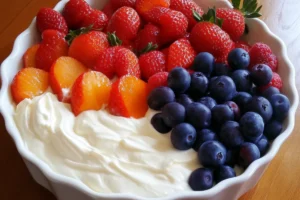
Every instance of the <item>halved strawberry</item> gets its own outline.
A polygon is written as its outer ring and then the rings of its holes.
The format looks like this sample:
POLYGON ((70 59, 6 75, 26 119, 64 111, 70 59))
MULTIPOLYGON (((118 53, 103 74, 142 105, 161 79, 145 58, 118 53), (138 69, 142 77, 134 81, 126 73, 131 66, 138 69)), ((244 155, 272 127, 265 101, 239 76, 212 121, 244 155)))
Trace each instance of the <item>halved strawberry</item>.
POLYGON ((23 67, 28 68, 26 67, 31 67, 36 68, 36 53, 37 51, 40 46, 40 44, 37 44, 33 46, 27 49, 27 50, 23 56, 23 67))
POLYGON ((134 76, 127 75, 119 79, 114 83, 113 83, 110 97, 109 102, 108 108, 111 114, 118 116, 140 118, 144 117, 148 109, 147 100, 148 93, 147 88, 147 84, 143 81, 139 79, 134 76))
POLYGON ((146 80, 147 80, 153 75, 160 72, 165 72, 167 68, 166 67, 166 60, 165 56, 162 52, 158 51, 153 51, 146 53, 139 57, 139 65, 141 69, 142 75, 142 77, 146 80))
POLYGON ((22 68, 17 74, 14 78, 11 85, 11 90, 13 99, 17 104, 27 98, 31 99, 42 94, 46 91, 49 86, 49 77, 48 72, 45 71, 40 69, 34 68, 22 68))
POLYGON ((49 76, 50 80, 50 84, 52 89, 55 94, 57 94, 59 100, 63 102, 69 102, 70 100, 70 91, 76 79, 83 73, 88 71, 88 68, 86 67, 81 63, 75 59, 70 57, 61 57, 55 61, 50 70, 49 76))
POLYGON ((164 7, 168 8, 170 5, 170 0, 136 0, 136 9, 139 14, 143 17, 144 17, 146 13, 155 7, 164 7))
POLYGON ((75 116, 76 116, 85 111, 90 110, 100 110, 103 106, 107 104, 109 99, 111 88, 111 83, 109 79, 103 74, 99 72, 91 71, 80 75, 76 80, 72 88, 71 102, 72 110, 75 116))

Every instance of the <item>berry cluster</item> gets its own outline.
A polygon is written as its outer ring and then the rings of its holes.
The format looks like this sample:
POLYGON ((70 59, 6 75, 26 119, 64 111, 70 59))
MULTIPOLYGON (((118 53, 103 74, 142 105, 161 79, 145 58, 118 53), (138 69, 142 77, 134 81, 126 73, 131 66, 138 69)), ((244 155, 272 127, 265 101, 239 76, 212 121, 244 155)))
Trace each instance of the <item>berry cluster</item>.
POLYGON ((225 179, 236 176, 233 168, 236 164, 246 169, 254 161, 258 159, 267 152, 271 141, 275 139, 282 131, 282 122, 287 116, 290 105, 289 99, 285 95, 281 94, 278 88, 271 86, 262 91, 256 88, 265 87, 271 83, 273 75, 272 69, 267 64, 258 64, 249 68, 251 62, 249 53, 243 49, 237 48, 230 52, 227 59, 228 65, 216 63, 213 55, 207 52, 201 53, 196 56, 192 68, 194 72, 190 74, 187 70, 181 67, 176 67, 169 72, 167 79, 167 86, 161 86, 153 89, 148 98, 148 104, 151 109, 161 112, 154 115, 151 121, 154 128, 159 132, 164 134, 171 131, 171 141, 174 147, 179 150, 187 150, 191 148, 198 152, 198 156, 201 163, 205 168, 201 168, 194 171, 189 178, 189 184, 193 190, 205 190, 211 188, 215 182, 217 183, 225 179))

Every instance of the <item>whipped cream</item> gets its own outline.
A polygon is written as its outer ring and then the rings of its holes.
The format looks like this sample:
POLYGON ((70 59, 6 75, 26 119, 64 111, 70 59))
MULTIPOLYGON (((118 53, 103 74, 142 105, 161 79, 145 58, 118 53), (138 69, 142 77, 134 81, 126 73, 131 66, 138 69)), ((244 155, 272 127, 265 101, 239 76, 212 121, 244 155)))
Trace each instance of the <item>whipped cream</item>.
POLYGON ((173 148, 170 139, 170 134, 161 134, 154 130, 150 123, 151 117, 156 113, 150 109, 144 118, 138 119, 118 117, 110 114, 104 109, 97 111, 85 111, 76 118, 71 111, 70 105, 59 102, 54 94, 47 92, 46 93, 31 100, 27 98, 16 107, 15 116, 15 120, 25 144, 30 151, 46 163, 56 172, 66 176, 71 177, 80 181, 96 192, 105 193, 130 193, 145 197, 159 197, 182 191, 191 191, 187 180, 192 171, 200 166, 197 156, 195 150, 179 151, 173 148))

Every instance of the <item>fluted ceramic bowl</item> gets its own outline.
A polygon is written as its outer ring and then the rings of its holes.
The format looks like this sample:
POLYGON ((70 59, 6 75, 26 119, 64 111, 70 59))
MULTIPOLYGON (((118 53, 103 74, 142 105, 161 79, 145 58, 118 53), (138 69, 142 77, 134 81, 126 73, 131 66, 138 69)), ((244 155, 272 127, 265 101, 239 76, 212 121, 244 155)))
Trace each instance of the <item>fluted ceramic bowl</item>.
MULTIPOLYGON (((127 200, 148 199, 131 194, 103 194, 95 192, 81 182, 54 172, 50 167, 27 149, 23 141, 13 118, 15 104, 13 103, 10 91, 10 85, 15 75, 22 67, 22 56, 27 48, 38 42, 40 37, 36 29, 36 20, 34 19, 29 28, 19 35, 14 44, 13 50, 9 57, 2 63, 1 68, 2 87, 0 95, 0 102, 1 112, 5 120, 6 129, 13 139, 19 152, 33 177, 38 183, 46 188, 50 191, 60 200, 105 200, 109 199, 114 200, 127 200)), ((238 198, 253 187, 257 183, 270 162, 274 158, 280 147, 293 131, 295 120, 295 114, 298 103, 298 96, 295 84, 295 71, 293 66, 288 57, 286 47, 282 41, 268 29, 265 23, 258 19, 248 19, 246 22, 249 28, 249 34, 243 38, 251 44, 258 42, 263 42, 269 45, 278 59, 279 63, 279 73, 284 83, 283 92, 291 100, 291 108, 287 119, 284 124, 284 128, 283 132, 272 144, 267 154, 260 159, 254 162, 239 176, 223 181, 207 191, 197 192, 191 192, 189 191, 175 194, 161 198, 153 198, 156 200, 223 200, 232 200, 238 198)), ((202 8, 206 9, 213 6, 220 7, 231 7, 231 4, 226 0, 195 0, 202 8)), ((107 0, 86 0, 95 8, 102 8, 105 4, 107 0)), ((55 10, 61 11, 68 0, 62 0, 55 6, 55 10)))

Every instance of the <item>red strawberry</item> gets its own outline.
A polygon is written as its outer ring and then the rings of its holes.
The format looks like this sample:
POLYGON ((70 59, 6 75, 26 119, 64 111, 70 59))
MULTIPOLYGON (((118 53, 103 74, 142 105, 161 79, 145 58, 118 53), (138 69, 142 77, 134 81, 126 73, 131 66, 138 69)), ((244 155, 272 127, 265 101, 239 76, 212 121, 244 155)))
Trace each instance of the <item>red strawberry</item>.
POLYGON ((108 23, 108 18, 102 11, 94 9, 89 15, 85 16, 84 20, 82 22, 81 26, 84 27, 88 27, 92 25, 93 25, 92 28, 94 29, 101 30, 105 29, 108 23))
POLYGON ((248 52, 249 52, 251 47, 247 42, 240 40, 236 42, 235 43, 235 48, 241 48, 247 51, 248 52))
POLYGON ((153 51, 146 53, 139 57, 139 64, 141 69, 142 77, 146 80, 147 80, 153 75, 157 73, 166 71, 166 59, 163 53, 159 51, 153 51))
POLYGON ((68 45, 65 39, 65 35, 62 33, 56 30, 47 30, 42 33, 42 37, 43 39, 41 44, 36 53, 35 62, 36 60, 36 67, 48 71, 52 65, 59 57, 68 55, 68 45))
POLYGON ((163 7, 168 8, 170 5, 170 0, 136 0, 136 9, 139 14, 143 17, 145 17, 146 13, 155 7, 163 7))
POLYGON ((81 28, 82 22, 84 21, 85 17, 89 15, 92 11, 92 9, 89 5, 88 3, 83 0, 70 0, 65 6, 63 11, 62 14, 64 17, 70 29, 77 29, 81 28))
POLYGON ((242 0, 236 0, 238 1, 233 1, 233 3, 234 9, 228 8, 218 8, 216 13, 217 17, 223 19, 222 29, 228 33, 233 40, 237 40, 243 35, 245 28, 245 17, 248 18, 253 18, 261 16, 261 14, 259 14, 261 7, 257 8, 257 0, 248 0, 246 4, 244 1, 242 9, 241 7, 240 9, 240 1, 242 0))
POLYGON ((117 77, 121 77, 125 75, 132 75, 138 77, 136 78, 140 78, 141 77, 141 73, 139 65, 138 59, 134 53, 130 50, 126 48, 123 47, 118 50, 115 55, 115 66, 116 74, 119 76, 117 77))
POLYGON ((180 66, 184 68, 189 68, 192 64, 195 58, 196 54, 196 53, 190 43, 187 39, 180 39, 175 42, 169 47, 168 56, 167 66, 169 71, 178 66, 180 66))
POLYGON ((257 64, 265 64, 269 66, 273 71, 277 71, 278 67, 278 62, 277 58, 272 52, 271 48, 267 45, 263 43, 257 43, 253 45, 249 52, 250 58, 250 63, 249 67, 250 69, 257 64))
POLYGON ((143 50, 149 43, 153 43, 151 44, 155 45, 159 46, 159 36, 160 30, 157 26, 150 24, 146 24, 148 25, 145 25, 144 29, 140 30, 135 41, 135 49, 139 52, 143 50))
POLYGON ((161 52, 165 55, 166 59, 168 58, 169 48, 164 48, 166 49, 162 49, 161 52))
POLYGON ((155 7, 150 10, 149 11, 145 13, 143 17, 146 22, 154 23, 155 24, 159 24, 159 20, 162 14, 163 14, 170 11, 171 9, 164 7, 157 6, 159 7, 155 7))
POLYGON ((124 6, 135 8, 136 0, 110 0, 113 9, 116 10, 124 6))
POLYGON ((161 29, 160 38, 162 43, 165 44, 171 42, 172 42, 185 36, 187 32, 188 24, 188 19, 182 13, 177 11, 172 10, 170 11, 165 13, 161 15, 159 22, 161 29))
POLYGON ((268 85, 259 87, 258 89, 261 93, 262 92, 268 88, 272 86, 278 88, 280 90, 282 89, 283 85, 282 79, 281 78, 279 74, 275 72, 273 72, 273 76, 271 81, 268 85))
POLYGON ((174 10, 180 11, 181 12, 187 17, 189 24, 189 28, 190 30, 195 26, 197 22, 194 18, 193 13, 193 11, 197 12, 200 16, 202 16, 204 12, 203 11, 193 0, 171 0, 171 3, 170 8, 174 10))
POLYGON ((111 18, 114 13, 114 11, 111 1, 109 1, 104 7, 102 10, 103 13, 105 13, 109 20, 111 18))
POLYGON ((160 72, 158 73, 157 73, 151 76, 148 80, 148 91, 150 92, 154 89, 158 87, 165 86, 169 85, 168 84, 167 82, 168 74, 170 73, 166 72, 160 72))
POLYGON ((40 33, 48 29, 52 29, 57 30, 65 34, 69 33, 68 32, 68 27, 66 22, 62 15, 58 12, 50 8, 43 8, 41 9, 40 9, 37 15, 36 22, 37 28, 40 33))

